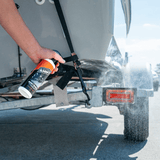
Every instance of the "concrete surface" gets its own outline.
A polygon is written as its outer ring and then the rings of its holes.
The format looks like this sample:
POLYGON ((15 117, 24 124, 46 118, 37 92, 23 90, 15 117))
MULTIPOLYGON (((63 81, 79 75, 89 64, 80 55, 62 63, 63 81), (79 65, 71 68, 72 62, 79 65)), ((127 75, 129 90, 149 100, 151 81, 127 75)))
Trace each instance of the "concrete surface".
POLYGON ((160 107, 160 92, 156 92, 154 98, 150 98, 150 137, 144 142, 129 142, 123 139, 123 116, 119 114, 117 107, 113 106, 105 106, 98 108, 87 109, 82 106, 71 106, 64 108, 56 108, 55 105, 51 105, 43 109, 32 111, 26 111, 19 109, 15 110, 1 111, 0 114, 0 160, 160 160, 160 107))

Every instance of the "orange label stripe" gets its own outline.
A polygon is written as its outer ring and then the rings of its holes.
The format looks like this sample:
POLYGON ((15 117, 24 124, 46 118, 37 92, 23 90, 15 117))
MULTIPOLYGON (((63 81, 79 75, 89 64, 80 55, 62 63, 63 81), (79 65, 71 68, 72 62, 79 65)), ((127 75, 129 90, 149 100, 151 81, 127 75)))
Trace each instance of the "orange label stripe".
POLYGON ((46 60, 45 59, 41 61, 34 70, 37 70, 42 67, 50 69, 52 72, 54 69, 53 65, 46 60))

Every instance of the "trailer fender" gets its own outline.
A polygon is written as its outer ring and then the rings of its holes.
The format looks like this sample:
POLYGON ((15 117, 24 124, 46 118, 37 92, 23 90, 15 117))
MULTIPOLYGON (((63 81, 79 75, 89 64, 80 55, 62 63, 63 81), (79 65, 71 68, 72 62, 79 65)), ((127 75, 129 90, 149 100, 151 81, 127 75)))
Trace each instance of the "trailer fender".
POLYGON ((153 90, 153 81, 151 69, 151 65, 147 63, 129 63, 124 67, 122 69, 123 79, 124 87, 133 88, 137 88, 137 90, 153 90))

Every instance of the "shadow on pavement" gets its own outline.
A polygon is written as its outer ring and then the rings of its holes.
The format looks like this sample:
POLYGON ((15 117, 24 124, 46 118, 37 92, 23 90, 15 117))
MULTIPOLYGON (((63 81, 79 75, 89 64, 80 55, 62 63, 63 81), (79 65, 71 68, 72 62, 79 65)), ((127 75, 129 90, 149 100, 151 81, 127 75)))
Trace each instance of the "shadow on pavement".
POLYGON ((123 135, 116 135, 112 134, 106 135, 104 133, 107 129, 108 123, 97 120, 97 118, 108 119, 112 117, 100 114, 95 114, 83 112, 76 112, 72 110, 74 107, 69 109, 63 110, 40 110, 29 112, 21 110, 17 110, 5 111, 0 112, 0 159, 7 160, 49 160, 99 160, 103 159, 112 160, 136 160, 136 158, 130 158, 129 155, 133 154, 141 150, 145 146, 146 142, 138 143, 128 142, 123 139, 123 135))

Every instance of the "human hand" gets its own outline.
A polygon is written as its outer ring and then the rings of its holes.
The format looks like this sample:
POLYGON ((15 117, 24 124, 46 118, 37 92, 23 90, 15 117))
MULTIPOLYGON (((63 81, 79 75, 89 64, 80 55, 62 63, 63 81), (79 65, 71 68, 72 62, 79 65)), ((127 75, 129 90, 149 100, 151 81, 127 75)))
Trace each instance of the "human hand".
MULTIPOLYGON (((52 58, 56 60, 61 63, 65 63, 65 61, 59 54, 54 51, 53 50, 41 47, 39 47, 41 48, 37 51, 31 54, 27 54, 32 61, 36 64, 37 64, 43 59, 52 59, 52 58)), ((58 71, 58 69, 59 63, 57 63, 54 70, 51 74, 53 74, 58 71)))
POLYGON ((54 51, 53 50, 41 47, 39 50, 31 54, 27 54, 34 63, 37 64, 43 59, 52 59, 52 58, 56 60, 61 63, 65 63, 65 60, 58 54, 54 51))

